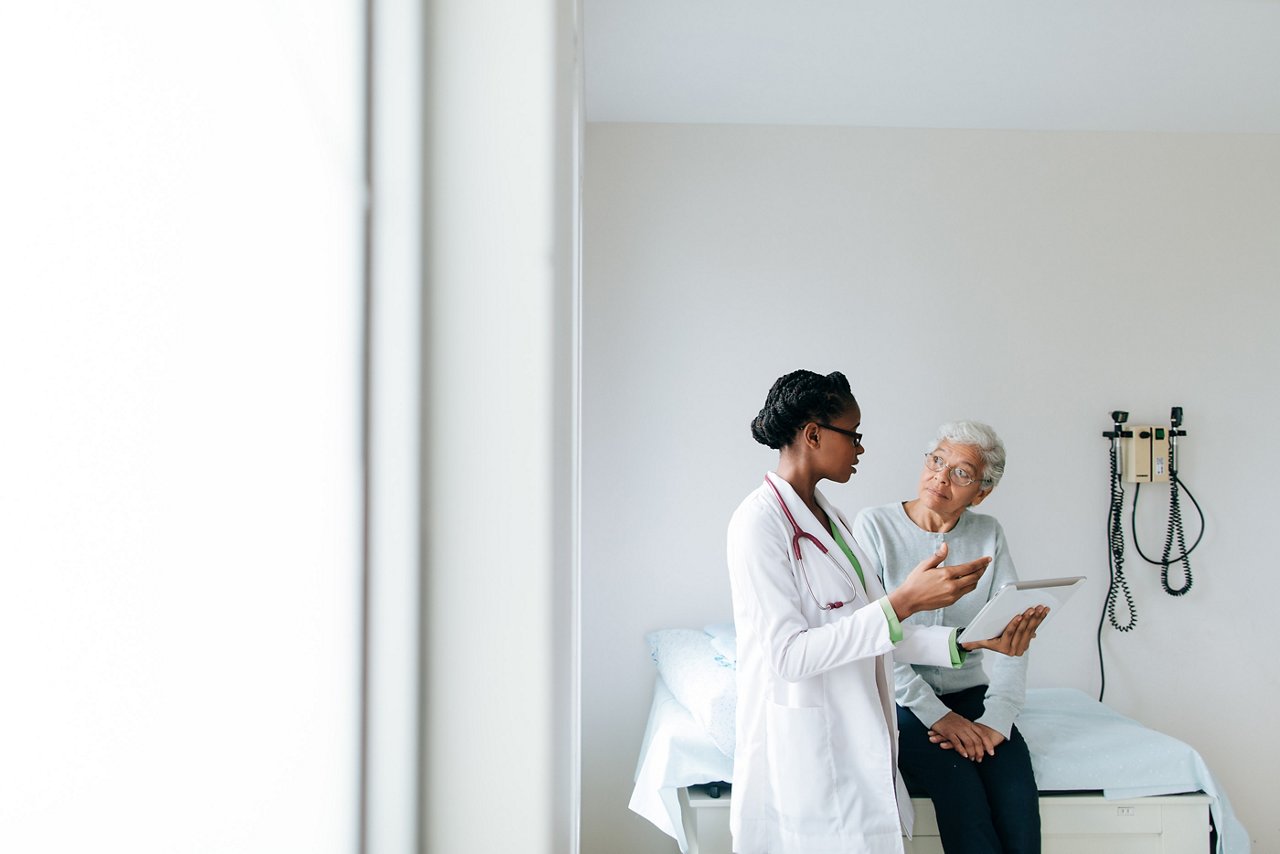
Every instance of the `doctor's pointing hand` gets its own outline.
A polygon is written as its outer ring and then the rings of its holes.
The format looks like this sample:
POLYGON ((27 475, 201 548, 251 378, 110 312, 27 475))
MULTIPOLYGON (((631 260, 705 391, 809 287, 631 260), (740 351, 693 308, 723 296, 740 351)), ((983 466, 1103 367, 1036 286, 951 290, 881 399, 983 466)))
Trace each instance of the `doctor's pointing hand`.
POLYGON ((903 619, 918 611, 932 610, 950 605, 966 594, 974 590, 990 562, 990 558, 982 557, 960 566, 941 566, 948 554, 948 547, 944 540, 931 557, 920 563, 888 597, 899 619, 903 619))

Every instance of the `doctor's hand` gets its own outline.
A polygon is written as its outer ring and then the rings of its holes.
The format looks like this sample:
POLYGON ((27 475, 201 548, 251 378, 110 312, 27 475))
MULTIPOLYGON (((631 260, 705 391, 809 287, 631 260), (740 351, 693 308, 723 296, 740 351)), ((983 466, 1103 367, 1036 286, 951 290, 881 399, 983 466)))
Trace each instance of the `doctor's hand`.
POLYGON ((932 556, 916 566, 899 587, 888 595, 899 621, 914 613, 942 608, 950 605, 975 588, 990 562, 991 557, 983 557, 970 562, 953 566, 941 566, 947 555, 947 545, 944 541, 932 556))
POLYGON ((952 711, 933 724, 929 731, 929 740, 943 749, 954 749, 963 757, 980 763, 985 756, 993 756, 996 748, 1006 740, 1001 733, 985 725, 971 721, 952 711))
POLYGON ((986 649, 1010 656, 1020 656, 1025 653, 1036 634, 1036 630, 1047 616, 1049 609, 1044 606, 1036 606, 1014 617, 999 636, 982 641, 961 643, 960 646, 967 651, 986 649))

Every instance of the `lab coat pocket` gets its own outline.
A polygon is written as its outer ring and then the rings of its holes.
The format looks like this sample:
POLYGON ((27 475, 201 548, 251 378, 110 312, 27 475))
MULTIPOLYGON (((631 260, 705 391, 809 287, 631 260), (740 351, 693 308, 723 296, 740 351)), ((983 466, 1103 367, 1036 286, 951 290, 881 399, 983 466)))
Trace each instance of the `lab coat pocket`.
POLYGON ((827 720, 827 710, 823 707, 789 707, 770 702, 767 708, 767 746, 772 788, 780 826, 792 832, 811 833, 828 831, 838 815, 834 800, 832 755, 827 720))

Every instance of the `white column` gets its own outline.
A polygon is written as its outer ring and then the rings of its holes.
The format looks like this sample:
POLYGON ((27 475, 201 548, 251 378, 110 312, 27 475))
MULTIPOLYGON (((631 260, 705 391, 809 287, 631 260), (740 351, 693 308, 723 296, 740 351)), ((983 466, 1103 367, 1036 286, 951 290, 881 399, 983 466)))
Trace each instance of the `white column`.
POLYGON ((574 0, 435 0, 427 13, 426 115, 424 572, 424 745, 423 841, 430 852, 564 852, 576 849, 576 589, 575 585, 577 148, 579 138, 577 16, 574 0))
POLYGON ((424 42, 422 5, 412 0, 369 0, 367 72, 368 180, 366 427, 365 675, 360 854, 409 854, 420 849, 421 737, 421 646, 422 378, 423 208, 424 42))

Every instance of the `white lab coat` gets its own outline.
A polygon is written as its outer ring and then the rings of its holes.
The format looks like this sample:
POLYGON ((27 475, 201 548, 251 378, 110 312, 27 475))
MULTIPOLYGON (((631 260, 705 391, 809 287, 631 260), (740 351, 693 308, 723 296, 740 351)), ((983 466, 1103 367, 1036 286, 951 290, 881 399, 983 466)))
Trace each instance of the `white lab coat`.
MULTIPOLYGON (((854 588, 811 542, 803 546, 804 576, 791 549, 793 531, 773 490, 765 483, 742 502, 729 524, 727 549, 737 637, 738 704, 731 815, 734 853, 743 854, 807 854, 811 852, 902 853, 901 830, 910 830, 912 807, 896 771, 896 734, 891 653, 900 661, 950 666, 950 628, 902 626, 904 637, 895 650, 886 616, 878 600, 886 593, 870 571, 863 590, 845 554, 784 479, 769 473, 798 524, 806 532, 819 538, 852 579, 854 588), (842 608, 823 611, 819 603, 846 601, 842 608)), ((818 492, 815 500, 837 524, 864 568, 871 566, 856 544, 844 517, 818 492)))

